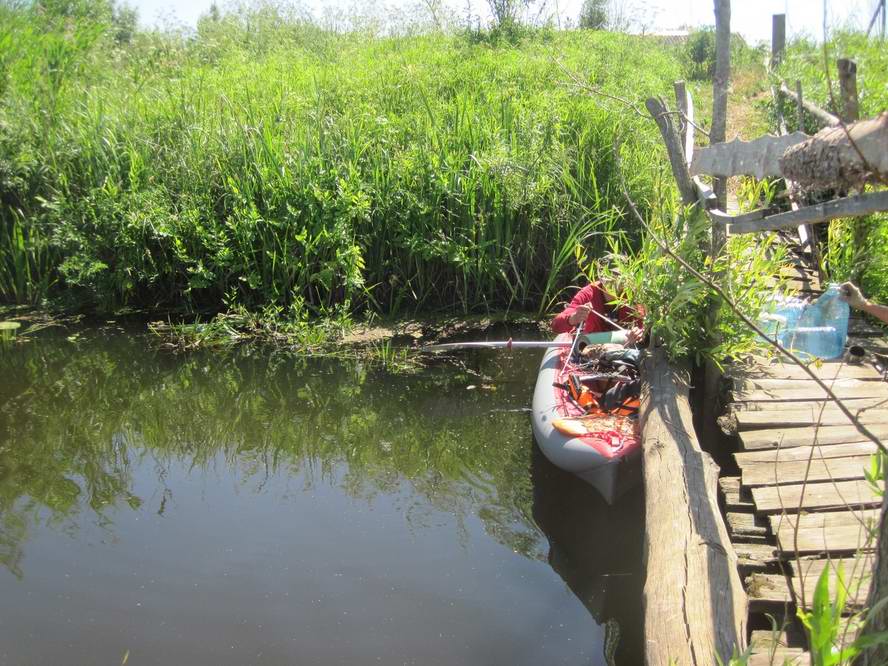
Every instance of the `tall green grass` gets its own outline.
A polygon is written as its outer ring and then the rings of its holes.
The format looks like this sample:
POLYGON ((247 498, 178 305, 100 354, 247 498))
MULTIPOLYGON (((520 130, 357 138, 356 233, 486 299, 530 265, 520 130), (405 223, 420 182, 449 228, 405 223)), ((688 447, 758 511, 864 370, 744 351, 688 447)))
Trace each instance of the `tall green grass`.
POLYGON ((654 42, 639 37, 583 31, 529 33, 516 43, 434 34, 394 39, 332 33, 268 6, 201 21, 196 36, 137 32, 128 43, 117 43, 111 22, 85 17, 64 19, 4 3, 2 24, 15 26, 15 40, 0 36, 0 298, 17 301, 63 293, 93 305, 204 309, 278 306, 300 314, 366 307, 385 313, 438 309, 533 308, 549 305, 578 274, 571 257, 577 242, 593 253, 603 251, 607 234, 622 234, 630 244, 639 234, 624 214, 611 151, 616 138, 623 138, 622 161, 636 201, 651 202, 664 166, 654 124, 571 88, 553 62, 555 56, 605 91, 636 99, 666 91, 680 73, 679 60, 654 42), (24 252, 11 241, 20 232, 26 240, 24 252))

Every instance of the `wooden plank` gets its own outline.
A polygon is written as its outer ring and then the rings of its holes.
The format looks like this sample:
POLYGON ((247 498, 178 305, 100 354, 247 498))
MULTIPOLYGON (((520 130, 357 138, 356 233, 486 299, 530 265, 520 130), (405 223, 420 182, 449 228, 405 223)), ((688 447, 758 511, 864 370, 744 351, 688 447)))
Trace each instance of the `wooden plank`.
POLYGON ((730 142, 713 144, 695 151, 689 169, 691 176, 703 174, 726 177, 741 175, 751 175, 758 178, 782 176, 779 161, 786 149, 808 139, 809 135, 800 132, 779 136, 763 136, 751 141, 742 141, 737 138, 730 142))
POLYGON ((794 559, 797 547, 800 555, 831 553, 856 553, 859 549, 872 550, 867 545, 869 531, 875 529, 878 523, 880 512, 876 510, 867 510, 853 511, 839 511, 803 514, 799 515, 791 514, 769 516, 770 527, 777 538, 778 552, 794 559), (796 524, 799 530, 796 536, 796 524))
MULTIPOLYGON (((735 388, 734 395, 734 401, 792 401, 826 399, 830 398, 823 389, 814 382, 805 382, 796 379, 796 386, 778 386, 756 387, 754 383, 762 380, 744 380, 739 388, 735 388)), ((842 400, 853 398, 880 398, 888 400, 888 387, 885 383, 853 379, 841 379, 834 382, 830 388, 837 397, 842 400)))
MULTIPOLYGON (((777 361, 763 364, 758 364, 749 368, 731 368, 729 375, 736 378, 753 380, 760 379, 794 380, 814 381, 803 369, 794 364, 777 361)), ((824 361, 820 365, 812 364, 808 367, 820 380, 853 379, 871 381, 882 381, 882 375, 871 364, 849 365, 840 361, 824 361)))
POLYGON ((796 483, 826 481, 845 481, 865 478, 864 471, 870 461, 870 456, 834 458, 825 460, 817 458, 815 452, 815 457, 810 460, 787 462, 755 462, 742 465, 742 483, 744 487, 752 487, 768 485, 787 485, 796 483))
POLYGON ((756 570, 760 571, 778 562, 775 545, 770 543, 744 543, 734 542, 733 544, 738 560, 738 565, 740 568, 752 571, 756 570))
POLYGON ((791 513, 798 512, 800 503, 802 510, 821 510, 838 509, 848 506, 853 508, 881 506, 881 499, 865 481, 856 480, 851 481, 797 484, 777 487, 771 486, 752 488, 753 499, 758 511, 764 513, 776 513, 784 511, 791 513))
MULTIPOLYGON (((744 450, 787 448, 802 446, 808 446, 816 444, 825 445, 864 441, 864 437, 856 427, 852 426, 831 425, 820 427, 797 427, 782 429, 748 430, 739 434, 744 450)), ((875 436, 881 439, 888 437, 888 424, 882 423, 868 428, 875 436)))
POLYGON ((798 604, 802 604, 802 591, 804 591, 804 608, 810 608, 818 580, 823 570, 827 568, 830 598, 835 598, 838 582, 837 574, 839 563, 843 565, 843 578, 847 601, 846 614, 859 610, 866 603, 874 560, 862 557, 860 561, 853 558, 827 559, 800 560, 793 563, 801 570, 790 579, 793 591, 798 604))
POLYGON ((810 654, 799 648, 779 648, 774 651, 754 651, 747 662, 747 666, 810 666, 811 662, 810 654))
POLYGON ((655 349, 645 355, 642 365, 642 390, 639 416, 642 435, 642 467, 645 486, 644 599, 645 664, 665 666, 670 658, 679 663, 694 663, 695 655, 720 655, 726 660, 737 645, 743 646, 746 636, 746 596, 737 569, 737 562, 718 503, 717 490, 718 468, 708 455, 702 451, 694 433, 693 416, 689 401, 689 377, 686 369, 677 370, 669 365, 663 349, 655 349))
POLYGON ((786 576, 779 574, 772 574, 752 573, 746 579, 746 589, 749 600, 750 612, 758 612, 771 610, 775 607, 783 607, 793 603, 792 593, 786 576))
MULTIPOLYGON (((828 409, 824 408, 822 412, 815 409, 805 409, 801 410, 791 409, 770 412, 758 411, 739 411, 734 414, 738 432, 767 428, 791 428, 816 425, 827 426, 848 425, 850 423, 846 415, 837 408, 828 409)), ((852 410, 852 413, 866 426, 875 426, 881 424, 888 423, 888 409, 852 410)))
MULTIPOLYGON (((821 405, 826 404, 826 409, 838 409, 833 401, 827 399, 813 400, 786 401, 773 400, 761 401, 745 401, 735 402, 730 404, 732 412, 737 413, 741 411, 781 411, 789 409, 795 410, 808 409, 815 409, 819 412, 821 405)), ((868 409, 888 408, 888 396, 872 398, 842 398, 843 403, 853 412, 868 409)))
MULTIPOLYGON (((744 452, 738 452, 734 454, 735 461, 741 466, 745 464, 756 462, 768 463, 781 462, 806 461, 812 456, 811 447, 794 447, 790 448, 759 450, 744 452)), ((841 458, 849 456, 870 456, 878 450, 877 446, 871 441, 864 441, 848 444, 838 444, 815 447, 819 450, 814 452, 814 458, 821 459, 841 458)))
POLYGON ((758 221, 728 224, 728 234, 750 233, 775 230, 807 224, 826 222, 836 218, 861 216, 888 210, 888 191, 878 191, 846 197, 797 209, 799 210, 775 214, 758 221))
POLYGON ((750 512, 754 511, 754 505, 750 498, 741 498, 741 490, 740 477, 733 476, 729 477, 721 477, 719 480, 719 485, 724 503, 725 510, 729 512, 735 511, 746 512, 750 512))
POLYGON ((726 521, 729 532, 733 541, 752 537, 760 541, 766 538, 769 534, 767 522, 762 518, 758 518, 755 513, 733 512, 726 513, 726 521))

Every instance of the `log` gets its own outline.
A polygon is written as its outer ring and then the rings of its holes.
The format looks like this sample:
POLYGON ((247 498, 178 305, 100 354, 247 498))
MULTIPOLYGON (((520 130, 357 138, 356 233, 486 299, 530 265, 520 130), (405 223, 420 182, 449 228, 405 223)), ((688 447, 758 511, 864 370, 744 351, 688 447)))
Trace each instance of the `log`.
POLYGON ((664 142, 674 177, 684 204, 690 206, 697 201, 696 191, 687 170, 684 154, 684 148, 670 113, 662 101, 656 98, 647 98, 646 103, 646 108, 657 124, 664 142))
POLYGON ((804 109, 818 120, 825 126, 838 126, 841 120, 833 114, 828 112, 814 104, 802 98, 799 98, 795 92, 788 88, 785 84, 781 84, 779 92, 795 101, 796 103, 801 105, 804 109))
POLYGON ((722 176, 751 175, 760 178, 781 176, 780 159, 788 148, 803 142, 811 137, 800 131, 795 133, 779 136, 764 136, 752 141, 742 141, 738 139, 725 143, 717 143, 695 151, 690 167, 691 176, 703 174, 722 176))
POLYGON ((644 609, 645 643, 645 663, 649 666, 712 664, 716 654, 725 662, 737 646, 742 650, 746 637, 746 596, 737 571, 737 556, 729 540, 717 503, 717 470, 709 456, 702 451, 695 436, 690 405, 688 374, 685 368, 677 370, 670 366, 662 350, 656 349, 646 357, 642 369, 643 383, 640 415, 646 511, 644 609))
POLYGON ((888 175, 888 112, 884 112, 875 118, 859 121, 843 127, 831 127, 822 130, 807 140, 788 148, 780 160, 780 167, 784 176, 794 181, 798 186, 808 189, 852 189, 859 190, 869 182, 884 182, 888 175))

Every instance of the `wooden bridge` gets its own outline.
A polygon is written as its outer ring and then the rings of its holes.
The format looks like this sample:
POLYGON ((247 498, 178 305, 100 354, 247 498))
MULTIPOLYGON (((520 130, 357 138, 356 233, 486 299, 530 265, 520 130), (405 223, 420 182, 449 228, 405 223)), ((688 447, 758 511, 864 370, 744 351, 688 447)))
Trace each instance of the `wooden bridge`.
MULTIPOLYGON (((719 477, 720 500, 749 602, 750 643, 755 654, 751 664, 809 663, 801 628, 796 618, 796 608, 810 608, 819 573, 829 567, 831 594, 836 592, 838 564, 843 567, 848 603, 845 613, 849 615, 865 605, 873 566, 873 552, 882 499, 864 476, 877 447, 861 436, 815 382, 797 366, 761 358, 730 370, 733 391, 723 426, 739 438, 739 451, 733 455, 738 470, 719 477), (773 631, 767 613, 777 621, 777 632, 773 631)), ((861 345, 867 352, 861 365, 850 365, 840 360, 823 362, 814 371, 877 436, 888 438, 888 383, 884 382, 888 356, 888 337, 883 329, 858 318, 852 318, 849 329, 850 344, 861 345)), ((795 256, 791 284, 806 296, 816 297, 820 291, 819 280, 802 255, 795 256)), ((856 636, 855 627, 849 627, 847 642, 856 636)))
MULTIPOLYGON (((698 441, 689 402, 689 376, 686 369, 671 367, 657 350, 645 360, 641 410, 646 510, 644 613, 647 665, 711 665, 718 654, 725 662, 734 649, 751 645, 753 666, 810 663, 796 609, 810 609, 818 576, 828 569, 832 594, 837 589, 839 566, 844 572, 848 617, 868 603, 882 498, 866 477, 878 446, 858 432, 827 394, 800 366, 760 357, 732 366, 727 378, 732 387, 720 425, 734 437, 736 448, 719 468, 698 441)), ((847 190, 861 184, 836 181, 834 200, 808 206, 785 158, 790 149, 803 157, 803 167, 794 171, 812 187, 833 176, 817 160, 824 150, 852 165, 859 158, 867 168, 874 164, 859 151, 847 151, 839 142, 862 145, 854 131, 876 131, 887 140, 888 115, 856 125, 856 65, 839 63, 845 118, 822 112, 825 122, 843 127, 840 133, 821 132, 813 137, 787 137, 783 120, 779 121, 781 137, 717 144, 701 151, 695 147, 692 101, 682 82, 675 83, 676 111, 670 111, 661 99, 648 99, 646 106, 661 132, 682 202, 705 210, 712 223, 712 254, 719 252, 727 234, 783 229, 798 230, 786 276, 791 289, 807 298, 821 294, 812 224, 888 209, 888 194, 884 189, 847 197, 847 190), (784 178, 792 209, 781 213, 767 208, 739 215, 730 214, 721 188, 720 200, 700 177, 701 172, 721 178, 742 174, 784 178)), ((854 316, 849 327, 849 344, 865 348, 864 362, 852 365, 839 360, 811 366, 815 373, 877 438, 888 441, 888 335, 882 327, 854 316)), ((718 379, 714 372, 706 372, 704 411, 712 412, 718 379)), ((851 643, 858 630, 849 621, 841 641, 851 643)), ((798 113, 811 112, 798 91, 798 113)))

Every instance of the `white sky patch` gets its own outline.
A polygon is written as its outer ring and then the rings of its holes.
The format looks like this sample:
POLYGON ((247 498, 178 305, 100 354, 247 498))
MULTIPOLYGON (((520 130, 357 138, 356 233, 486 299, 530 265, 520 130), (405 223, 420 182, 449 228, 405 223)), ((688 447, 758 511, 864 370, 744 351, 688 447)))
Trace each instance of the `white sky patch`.
MULTIPOLYGON (((823 36, 824 0, 735 0, 732 4, 732 31, 740 33, 749 43, 770 42, 772 14, 785 13, 787 17, 787 32, 789 37, 802 35, 819 39, 823 36)), ((650 31, 663 31, 714 24, 713 0, 612 0, 638 27, 650 31)), ((213 0, 192 0, 185 2, 170 0, 125 0, 138 10, 141 23, 146 26, 181 25, 194 28, 199 17, 209 10, 213 0)), ((302 4, 319 17, 326 14, 378 12, 382 15, 393 16, 401 12, 416 12, 423 4, 421 0, 387 0, 383 2, 348 0, 311 0, 302 4)), ((878 0, 826 0, 829 28, 846 27, 866 28, 878 0)), ((546 0, 540 15, 549 17, 560 26, 575 25, 583 0, 546 0)), ((468 11, 484 20, 490 14, 486 0, 442 0, 462 22, 468 11)), ((218 5, 225 7, 225 0, 218 5)))

